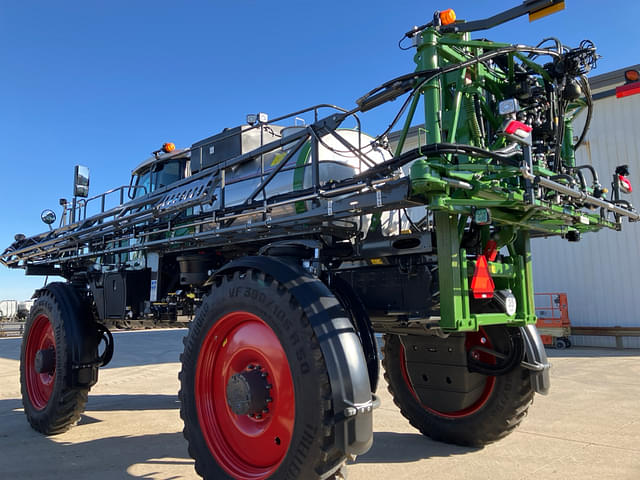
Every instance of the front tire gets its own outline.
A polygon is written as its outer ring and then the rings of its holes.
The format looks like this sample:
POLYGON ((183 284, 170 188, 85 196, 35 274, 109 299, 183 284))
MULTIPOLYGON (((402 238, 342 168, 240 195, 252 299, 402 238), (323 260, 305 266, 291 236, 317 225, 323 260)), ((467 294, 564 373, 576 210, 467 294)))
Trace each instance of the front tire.
POLYGON ((189 453, 195 460, 196 472, 206 479, 326 479, 343 465, 344 456, 332 446, 332 400, 327 368, 316 337, 303 311, 286 289, 273 279, 253 270, 223 278, 203 303, 190 327, 182 357, 181 386, 181 416, 184 421, 184 435, 189 444, 189 453))
POLYGON ((25 413, 30 424, 35 430, 47 435, 63 433, 78 421, 85 407, 89 388, 70 388, 71 359, 69 355, 69 346, 64 322, 80 321, 75 317, 81 312, 81 301, 75 291, 63 284, 61 288, 63 299, 57 298, 49 290, 45 290, 35 301, 24 329, 21 351, 20 376, 22 399, 25 413))
MULTIPOLYGON (((480 447, 498 440, 512 432, 523 420, 533 399, 534 392, 531 385, 529 372, 518 365, 507 373, 499 376, 483 375, 463 370, 459 377, 446 377, 446 383, 450 385, 453 392, 457 385, 478 385, 475 394, 469 396, 469 401, 447 410, 447 392, 430 387, 426 382, 433 383, 433 372, 443 372, 451 366, 428 364, 424 357, 424 363, 416 362, 408 363, 403 343, 397 335, 385 335, 383 364, 389 391, 404 417, 423 434, 435 440, 458 445, 480 447), (411 377, 423 379, 425 383, 421 385, 418 394, 409 374, 409 368, 413 369, 411 377)), ((465 344, 467 351, 474 345, 485 345, 507 354, 508 344, 508 329, 504 327, 489 327, 478 332, 466 334, 465 344)))

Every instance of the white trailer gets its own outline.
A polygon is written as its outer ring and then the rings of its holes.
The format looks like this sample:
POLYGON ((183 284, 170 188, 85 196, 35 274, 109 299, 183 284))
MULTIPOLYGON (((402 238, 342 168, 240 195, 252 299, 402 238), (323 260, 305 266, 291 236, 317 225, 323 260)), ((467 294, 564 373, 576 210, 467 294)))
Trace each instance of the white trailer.
POLYGON ((12 319, 16 317, 18 312, 18 300, 0 300, 0 319, 12 319))

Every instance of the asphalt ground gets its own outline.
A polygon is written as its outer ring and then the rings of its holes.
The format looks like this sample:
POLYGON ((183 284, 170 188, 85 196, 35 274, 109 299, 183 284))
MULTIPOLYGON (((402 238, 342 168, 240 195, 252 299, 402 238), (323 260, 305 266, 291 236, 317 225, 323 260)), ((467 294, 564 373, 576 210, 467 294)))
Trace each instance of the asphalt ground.
MULTIPOLYGON (((538 396, 523 424, 506 439, 481 449, 465 448, 431 441, 414 430, 400 414, 383 384, 379 390, 383 406, 375 414, 373 448, 348 467, 349 480, 401 479, 581 479, 640 479, 640 351, 574 348, 564 351, 549 351, 552 362, 552 392, 547 396, 538 396)), ((182 433, 182 423, 179 417, 178 386, 179 357, 184 329, 115 333, 116 350, 113 362, 101 371, 99 383, 92 389, 86 411, 76 427, 59 436, 45 437, 30 429, 22 410, 18 372, 20 339, 0 339, 0 479, 93 479, 197 479, 182 433)))

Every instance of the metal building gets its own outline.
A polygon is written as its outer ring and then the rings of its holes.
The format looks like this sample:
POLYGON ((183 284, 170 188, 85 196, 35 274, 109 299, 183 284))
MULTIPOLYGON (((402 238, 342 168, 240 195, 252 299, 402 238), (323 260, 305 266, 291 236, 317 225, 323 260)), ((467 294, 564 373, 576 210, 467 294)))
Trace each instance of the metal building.
MULTIPOLYGON (((567 293, 570 320, 574 327, 596 327, 605 329, 597 333, 624 333, 614 327, 640 327, 640 223, 632 224, 625 223, 622 232, 605 231, 594 235, 585 234, 579 243, 572 243, 560 238, 537 238, 532 241, 535 291, 542 293, 554 292, 567 293)), ((624 197, 640 210, 640 93, 616 98, 616 88, 625 84, 625 70, 640 70, 640 64, 589 78, 594 100, 594 109, 590 127, 583 143, 576 153, 576 164, 592 164, 602 177, 599 183, 609 188, 616 166, 627 164, 631 172, 630 179, 637 186, 630 195, 624 197)), ((640 336, 572 335, 572 345, 635 348, 640 348, 640 336)), ((421 125, 410 130, 404 150, 415 148, 419 145, 421 125)), ((584 110, 575 120, 575 134, 580 135, 587 114, 584 110)), ((397 143, 398 133, 388 135, 392 146, 397 143)))
MULTIPOLYGON (((603 231, 597 235, 584 235, 578 245, 559 238, 537 239, 532 242, 535 288, 537 292, 567 292, 569 315, 573 326, 605 327, 616 333, 614 327, 640 327, 640 223, 627 225, 626 221, 622 232, 603 231)), ((635 187, 631 194, 625 196, 636 208, 640 207, 640 93, 616 98, 616 88, 625 84, 625 70, 640 70, 640 64, 630 67, 589 78, 594 98, 594 112, 586 140, 576 153, 576 164, 592 164, 602 176, 600 180, 603 186, 609 187, 612 180, 611 176, 617 166, 627 164, 631 173, 630 178, 635 187)), ((572 339, 573 345, 583 345, 613 347, 640 348, 640 337, 621 337, 607 336, 593 336, 573 335, 572 339)), ((576 122, 575 132, 578 136, 586 115, 582 112, 576 122)))

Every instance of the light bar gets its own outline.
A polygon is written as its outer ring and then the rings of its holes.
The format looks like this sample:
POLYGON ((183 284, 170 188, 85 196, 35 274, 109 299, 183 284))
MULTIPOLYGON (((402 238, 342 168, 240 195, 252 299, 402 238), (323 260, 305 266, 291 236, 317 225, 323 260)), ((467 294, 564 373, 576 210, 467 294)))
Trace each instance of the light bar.
POLYGON ((565 6, 564 0, 561 2, 557 3, 545 8, 543 8, 534 12, 529 12, 529 21, 532 22, 557 12, 564 10, 565 6))

